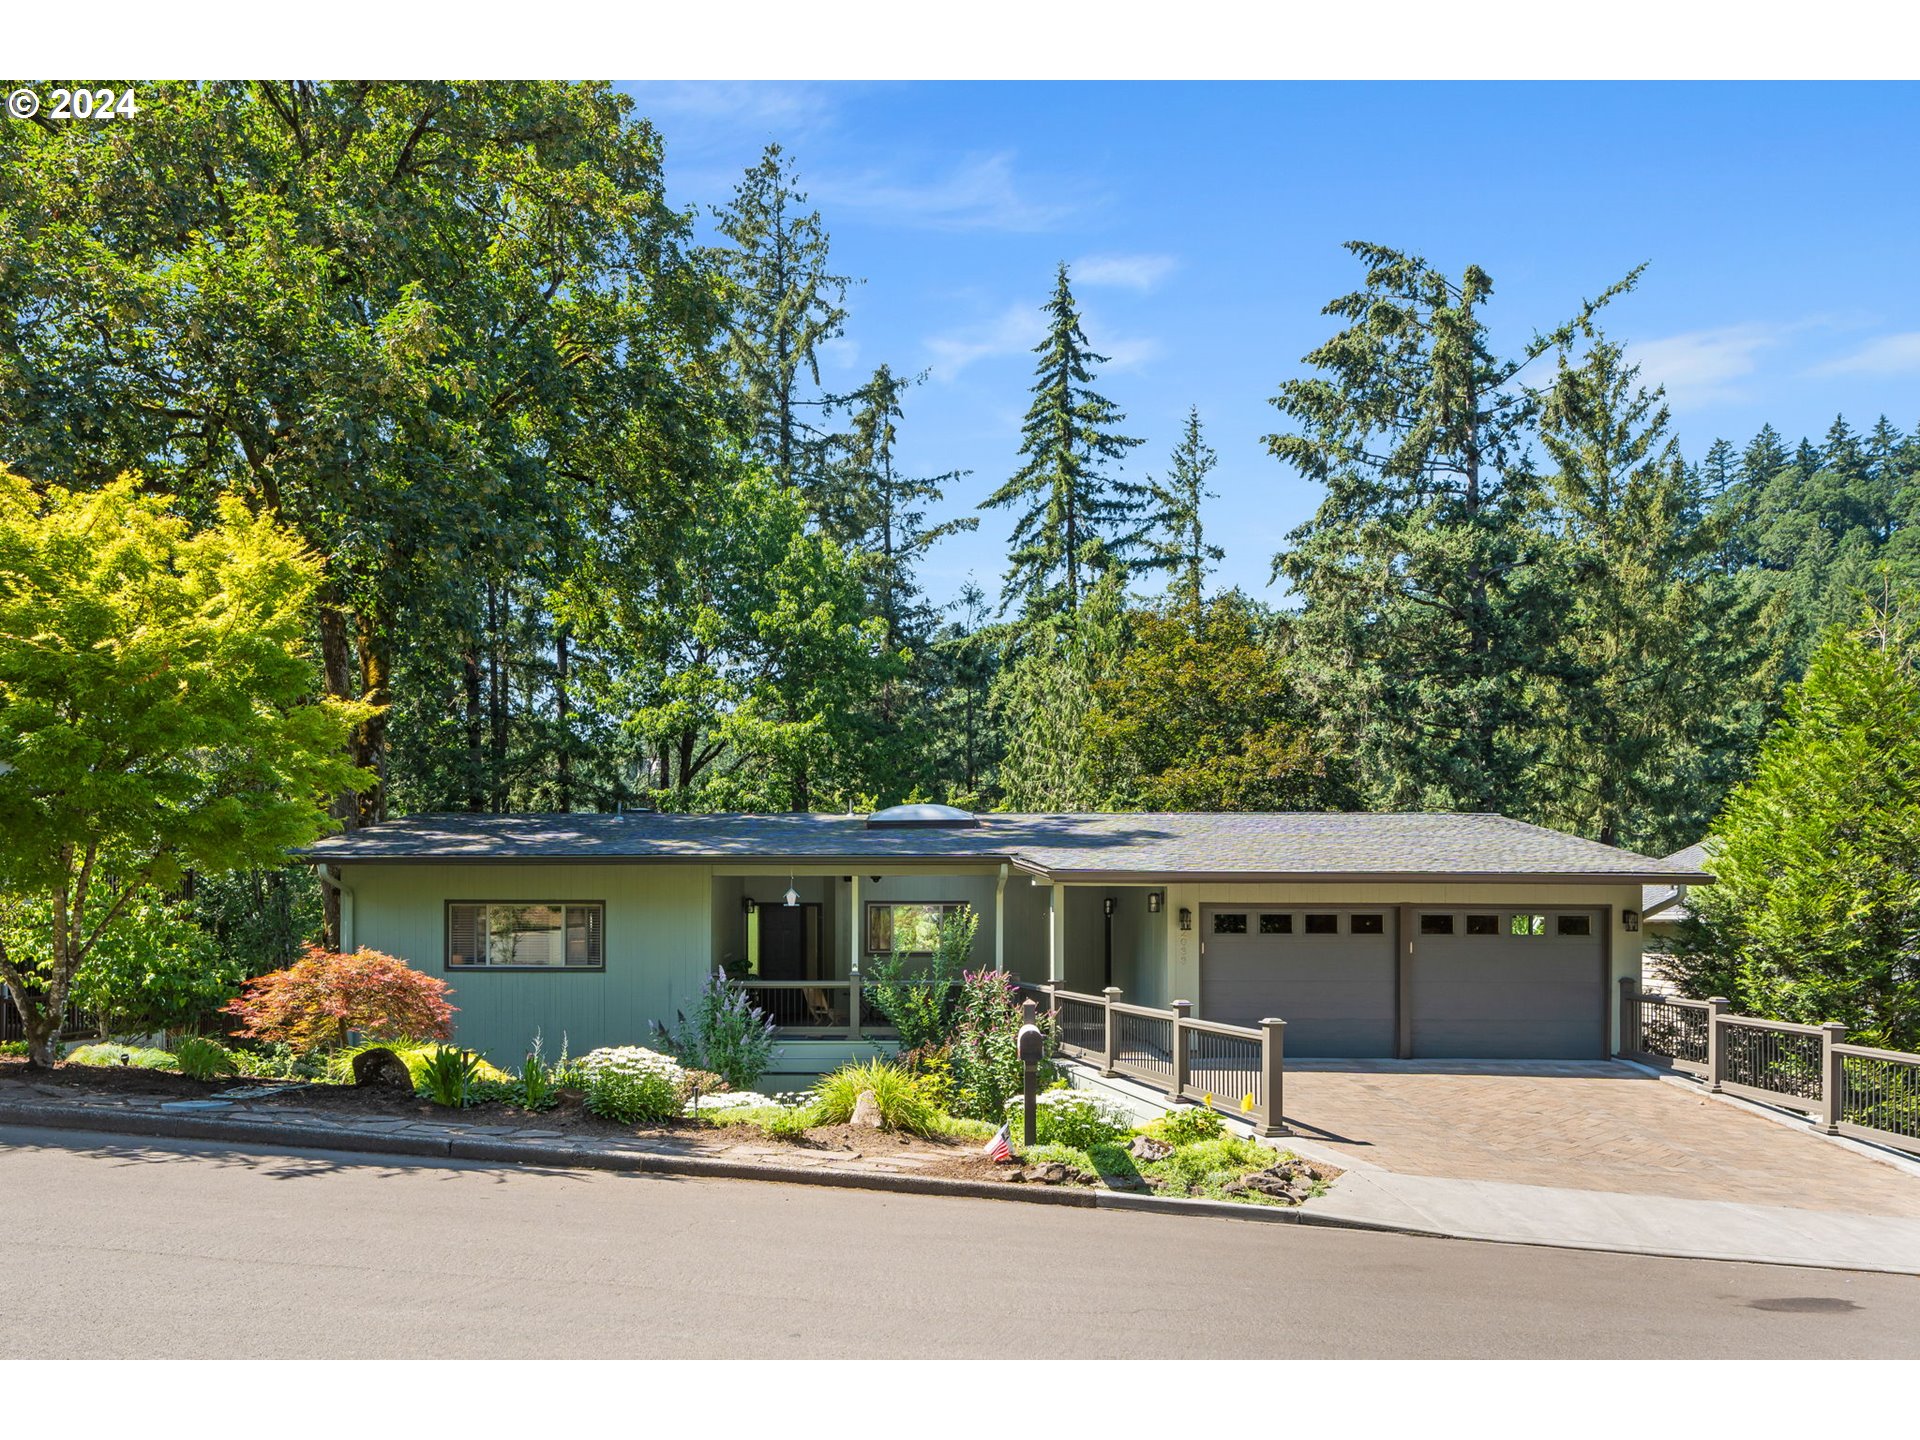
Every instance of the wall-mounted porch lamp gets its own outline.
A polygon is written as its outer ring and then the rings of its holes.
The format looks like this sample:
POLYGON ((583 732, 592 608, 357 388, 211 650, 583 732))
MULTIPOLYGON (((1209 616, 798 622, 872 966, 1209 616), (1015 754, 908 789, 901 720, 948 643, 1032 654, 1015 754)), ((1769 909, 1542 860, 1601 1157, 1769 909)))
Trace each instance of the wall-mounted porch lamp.
POLYGON ((1156 914, 1161 913, 1163 905, 1163 895, 1159 892, 1149 892, 1147 899, 1147 912, 1156 914))
POLYGON ((1178 912, 1178 926, 1181 931, 1190 931, 1192 927, 1192 919, 1191 910, 1186 907, 1181 907, 1178 912))
POLYGON ((758 903, 752 896, 743 897, 743 910, 745 914, 750 915, 757 913, 758 903))
POLYGON ((1623 929, 1628 932, 1637 932, 1640 928, 1641 915, 1637 910, 1624 909, 1621 916, 1623 929))
POLYGON ((1116 901, 1114 897, 1109 896, 1104 898, 1103 905, 1103 913, 1107 916, 1111 916, 1115 913, 1116 907, 1116 901))

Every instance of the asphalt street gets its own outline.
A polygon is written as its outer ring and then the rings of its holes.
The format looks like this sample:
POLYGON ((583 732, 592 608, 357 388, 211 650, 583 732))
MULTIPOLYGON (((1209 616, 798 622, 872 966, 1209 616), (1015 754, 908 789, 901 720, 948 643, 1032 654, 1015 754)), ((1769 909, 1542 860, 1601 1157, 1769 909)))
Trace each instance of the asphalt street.
POLYGON ((1920 1278, 1616 1255, 1268 1224, 790 1186, 260 1149, 0 1128, 0 1216, 6 1217, 8 1284, 0 1289, 0 1357, 1251 1357, 1920 1357, 1920 1278), (421 1326, 414 1297, 460 1322, 421 1326))

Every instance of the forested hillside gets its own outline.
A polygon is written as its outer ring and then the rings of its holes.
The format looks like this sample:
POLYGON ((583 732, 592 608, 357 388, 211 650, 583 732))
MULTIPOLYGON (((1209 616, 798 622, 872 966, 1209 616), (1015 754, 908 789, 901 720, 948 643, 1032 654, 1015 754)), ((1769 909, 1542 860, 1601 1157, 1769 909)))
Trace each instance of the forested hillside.
MULTIPOLYGON (((773 145, 715 216, 671 206, 660 134, 604 84, 294 84, 156 87, 138 126, 14 123, 0 137, 0 462, 30 480, 92 489, 126 473, 206 520, 227 495, 289 523, 328 564, 317 620, 325 693, 386 707, 356 728, 350 756, 379 779, 335 808, 346 826, 423 810, 860 808, 913 798, 1024 809, 1381 807, 1495 810, 1655 853, 1695 841, 1739 778, 1827 625, 1856 616, 1860 595, 1919 582, 1920 439, 1880 416, 1843 417, 1816 438, 1762 434, 1681 454, 1661 395, 1642 386, 1607 304, 1637 276, 1596 275, 1556 329, 1511 353, 1493 346, 1494 276, 1432 267, 1388 236, 1352 246, 1353 289, 1328 304, 1317 349, 1272 355, 1274 483, 1304 475, 1324 498, 1273 559, 1276 587, 1254 597, 1211 581, 1232 516, 1213 502, 1206 417, 1195 410, 1177 434, 1139 435, 1109 394, 1066 267, 1032 279, 1046 321, 1024 419, 996 475, 901 464, 920 391, 904 356, 843 394, 821 384, 821 347, 846 333, 849 286, 795 158, 773 145), (1006 569, 993 591, 929 597, 920 576, 945 536, 974 525, 1006 535, 1006 569)), ((218 913, 256 914, 236 891, 218 913)))

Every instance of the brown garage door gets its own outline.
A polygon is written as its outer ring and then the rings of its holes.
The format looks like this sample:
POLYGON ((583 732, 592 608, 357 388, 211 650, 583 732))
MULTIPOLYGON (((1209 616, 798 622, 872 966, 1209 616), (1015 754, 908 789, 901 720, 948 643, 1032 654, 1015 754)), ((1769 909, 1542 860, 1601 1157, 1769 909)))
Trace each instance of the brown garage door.
POLYGON ((1603 910, 1420 909, 1415 912, 1409 995, 1412 1053, 1417 1058, 1605 1058, 1607 989, 1603 910))
POLYGON ((1235 1024, 1253 1024, 1269 1016, 1286 1020, 1285 1053, 1298 1057, 1378 1058, 1395 1055, 1394 913, 1390 908, 1350 909, 1237 906, 1209 906, 1201 910, 1201 1013, 1204 1018, 1235 1024))

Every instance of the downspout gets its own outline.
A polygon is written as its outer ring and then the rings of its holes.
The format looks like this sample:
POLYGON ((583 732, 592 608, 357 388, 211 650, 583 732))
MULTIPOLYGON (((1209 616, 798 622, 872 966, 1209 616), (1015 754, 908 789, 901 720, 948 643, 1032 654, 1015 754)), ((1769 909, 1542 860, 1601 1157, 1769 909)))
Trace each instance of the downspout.
POLYGON ((995 909, 995 933, 994 942, 996 971, 1004 973, 1006 968, 1004 947, 1005 931, 1004 898, 1010 867, 1008 863, 1002 862, 999 868, 996 884, 995 909))

